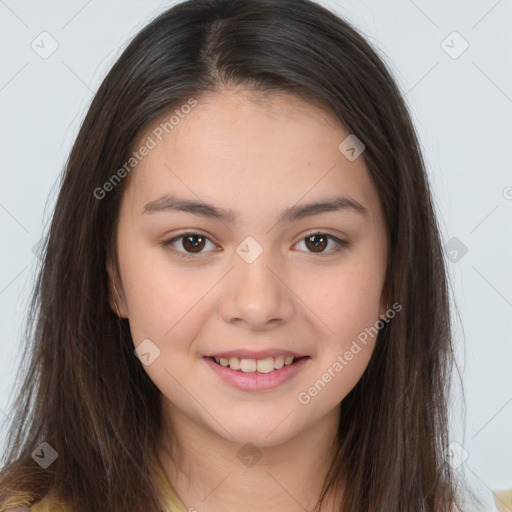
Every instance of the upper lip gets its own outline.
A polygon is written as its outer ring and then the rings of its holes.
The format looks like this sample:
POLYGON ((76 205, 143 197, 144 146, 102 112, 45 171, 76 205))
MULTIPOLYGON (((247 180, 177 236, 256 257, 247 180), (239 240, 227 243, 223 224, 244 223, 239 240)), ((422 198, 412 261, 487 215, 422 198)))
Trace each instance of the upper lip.
POLYGON ((227 359, 236 357, 242 359, 254 359, 259 360, 271 357, 282 356, 293 356, 297 358, 306 356, 305 354, 283 349, 270 349, 257 351, 245 349, 236 350, 213 353, 205 356, 206 357, 226 358, 227 359))

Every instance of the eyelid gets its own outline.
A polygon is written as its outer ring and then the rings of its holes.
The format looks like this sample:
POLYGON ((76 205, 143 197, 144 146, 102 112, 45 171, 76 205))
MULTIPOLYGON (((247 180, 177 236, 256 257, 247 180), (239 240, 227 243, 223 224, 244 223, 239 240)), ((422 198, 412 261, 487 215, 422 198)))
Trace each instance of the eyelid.
MULTIPOLYGON (((217 243, 213 241, 211 236, 199 230, 184 230, 173 235, 171 238, 164 239, 163 243, 164 247, 168 248, 175 254, 179 257, 187 258, 190 259, 194 258, 195 259, 205 254, 205 252, 195 253, 190 253, 179 251, 171 247, 171 244, 178 240, 187 236, 191 236, 198 235, 204 237, 208 241, 212 243, 217 243)), ((208 252, 218 252, 216 251, 205 251, 208 252)))
POLYGON ((335 235, 331 234, 329 229, 316 228, 300 235, 300 239, 292 245, 294 246, 305 240, 307 238, 316 234, 321 235, 326 235, 328 239, 332 240, 336 243, 336 247, 328 251, 321 252, 317 253, 309 251, 310 252, 306 251, 306 254, 311 255, 317 255, 321 257, 326 257, 331 256, 338 253, 344 249, 348 248, 350 244, 349 241, 342 239, 335 235))
POLYGON ((317 228, 315 229, 309 230, 300 235, 300 237, 299 241, 300 241, 305 238, 311 236, 315 234, 323 234, 327 235, 332 238, 340 241, 344 241, 338 237, 342 235, 332 234, 330 229, 326 228, 317 228))

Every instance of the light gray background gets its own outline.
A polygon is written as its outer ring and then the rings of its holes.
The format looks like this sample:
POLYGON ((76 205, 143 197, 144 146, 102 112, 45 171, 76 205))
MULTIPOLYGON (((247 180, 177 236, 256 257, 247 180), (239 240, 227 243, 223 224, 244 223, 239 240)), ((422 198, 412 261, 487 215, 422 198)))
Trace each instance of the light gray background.
MULTIPOLYGON (((460 258, 457 262, 448 261, 457 310, 454 315, 458 354, 467 402, 467 422, 462 423, 460 410, 453 404, 453 437, 459 468, 486 501, 486 510, 495 510, 490 490, 512 489, 512 350, 510 324, 512 317, 512 174, 511 170, 512 66, 512 4, 510 0, 452 1, 401 0, 331 1, 324 2, 358 27, 389 63, 408 102, 422 142, 445 243, 455 237, 469 250, 465 255, 446 252, 448 259, 460 258), (466 40, 469 47, 460 55, 466 40)), ((175 2, 139 1, 56 1, 0 0, 0 104, 1 154, 0 223, 3 235, 0 265, 0 420, 4 420, 21 354, 18 349, 29 295, 38 263, 33 248, 41 238, 55 201, 57 180, 94 92, 131 37, 156 15, 175 2), (49 48, 51 40, 39 35, 46 30, 58 43, 57 51, 43 59, 30 45, 49 48)), ((0 452, 5 451, 4 428, 0 433, 0 452)))

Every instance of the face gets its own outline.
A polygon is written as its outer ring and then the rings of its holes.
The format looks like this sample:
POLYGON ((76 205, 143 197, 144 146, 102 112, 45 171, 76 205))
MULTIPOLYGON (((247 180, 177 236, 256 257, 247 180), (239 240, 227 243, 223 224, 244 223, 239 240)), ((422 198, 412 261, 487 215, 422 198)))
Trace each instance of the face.
POLYGON ((172 418, 186 418, 202 428, 235 443, 276 446, 338 414, 338 405, 360 379, 370 359, 376 339, 369 336, 365 344, 357 341, 360 334, 377 322, 387 306, 383 292, 387 255, 386 230, 380 203, 362 157, 350 161, 337 147, 350 134, 330 115, 290 95, 270 96, 263 101, 244 91, 226 89, 201 98, 162 138, 159 121, 140 137, 141 145, 150 137, 156 144, 135 168, 123 196, 117 233, 119 270, 117 305, 122 316, 128 318, 135 347, 141 352, 145 371, 163 394, 163 402, 172 418), (327 203, 340 198, 336 206, 305 208, 315 203, 327 203))

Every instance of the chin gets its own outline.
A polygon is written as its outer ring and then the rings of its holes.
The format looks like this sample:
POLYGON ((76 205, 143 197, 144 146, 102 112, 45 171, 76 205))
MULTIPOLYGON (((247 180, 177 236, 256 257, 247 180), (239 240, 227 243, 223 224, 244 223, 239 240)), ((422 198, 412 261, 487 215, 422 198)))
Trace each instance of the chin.
MULTIPOLYGON (((222 422, 229 434, 217 425, 215 425, 215 432, 224 439, 229 442, 242 447, 248 445, 252 445, 261 448, 270 448, 282 445, 294 438, 298 434, 297 425, 293 425, 293 431, 290 430, 290 425, 286 419, 287 414, 275 418, 275 420, 269 420, 265 422, 241 422, 234 418, 232 422, 222 422)), ((292 413, 288 419, 292 417, 292 413)))

